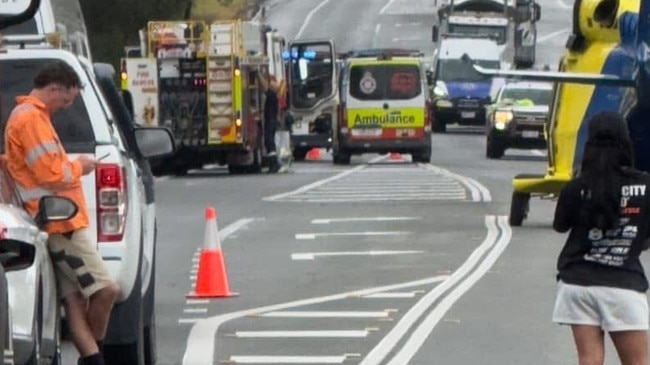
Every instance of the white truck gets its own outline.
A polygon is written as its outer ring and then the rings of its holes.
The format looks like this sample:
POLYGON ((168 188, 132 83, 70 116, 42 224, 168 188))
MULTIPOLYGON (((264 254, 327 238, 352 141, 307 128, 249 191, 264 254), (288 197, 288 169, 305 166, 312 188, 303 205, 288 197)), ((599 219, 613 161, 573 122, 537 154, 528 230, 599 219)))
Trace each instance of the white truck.
POLYGON ((450 34, 465 35, 469 37, 478 36, 489 36, 495 39, 500 49, 502 60, 516 68, 530 68, 535 64, 536 52, 536 23, 541 17, 541 6, 534 0, 451 0, 448 4, 440 7, 438 13, 439 25, 433 26, 433 41, 437 42, 440 34, 450 34))

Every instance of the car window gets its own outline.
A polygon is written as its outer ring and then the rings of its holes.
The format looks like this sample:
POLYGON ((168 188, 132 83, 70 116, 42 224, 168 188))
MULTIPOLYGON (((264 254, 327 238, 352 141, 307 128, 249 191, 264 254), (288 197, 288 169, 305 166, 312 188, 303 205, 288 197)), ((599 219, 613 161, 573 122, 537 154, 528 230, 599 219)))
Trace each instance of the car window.
POLYGON ((552 89, 545 89, 523 88, 506 88, 503 92, 501 96, 500 100, 508 99, 512 99, 513 101, 529 99, 536 105, 550 105, 552 98, 552 89))
POLYGON ((421 74, 419 65, 379 64, 377 65, 355 65, 351 66, 349 84, 351 96, 359 100, 369 101, 376 100, 405 100, 412 99, 420 95, 422 91, 421 82, 421 74))
POLYGON ((15 35, 35 35, 39 33, 35 17, 33 17, 28 20, 22 23, 8 27, 2 30, 2 34, 6 36, 15 35))
MULTIPOLYGON (((4 132, 9 114, 15 105, 16 96, 28 94, 32 88, 32 81, 37 72, 43 65, 52 60, 46 59, 22 59, 20 60, 0 60, 0 67, 0 113, 0 153, 4 152, 4 132)), ((89 114, 81 96, 78 96, 71 107, 56 113, 52 118, 55 129, 66 151, 70 153, 94 151, 95 138, 89 114)))

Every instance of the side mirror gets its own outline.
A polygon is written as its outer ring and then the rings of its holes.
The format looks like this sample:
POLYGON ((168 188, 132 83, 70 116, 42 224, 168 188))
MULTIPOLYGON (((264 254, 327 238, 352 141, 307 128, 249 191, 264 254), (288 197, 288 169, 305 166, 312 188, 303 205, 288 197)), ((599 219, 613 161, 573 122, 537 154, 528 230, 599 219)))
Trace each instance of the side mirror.
POLYGON ((134 131, 135 138, 137 146, 142 156, 145 158, 157 157, 172 154, 175 150, 175 145, 173 135, 169 129, 162 127, 137 127, 134 131))
POLYGON ((6 272, 22 270, 31 266, 34 262, 36 254, 36 246, 32 244, 12 239, 2 239, 0 242, 0 263, 6 272))
POLYGON ((426 76, 427 84, 430 85, 434 85, 435 83, 434 76, 433 78, 433 73, 431 70, 427 70, 426 72, 426 76))
POLYGON ((432 28, 432 42, 437 43, 439 39, 439 30, 438 26, 434 25, 432 28))
POLYGON ((536 3, 532 6, 534 6, 534 18, 536 22, 540 21, 541 17, 541 6, 537 3, 536 3))
POLYGON ((46 224, 50 222, 67 220, 75 216, 78 212, 78 208, 74 202, 68 198, 56 196, 44 196, 39 201, 38 211, 35 218, 36 223, 39 228, 43 228, 46 224))

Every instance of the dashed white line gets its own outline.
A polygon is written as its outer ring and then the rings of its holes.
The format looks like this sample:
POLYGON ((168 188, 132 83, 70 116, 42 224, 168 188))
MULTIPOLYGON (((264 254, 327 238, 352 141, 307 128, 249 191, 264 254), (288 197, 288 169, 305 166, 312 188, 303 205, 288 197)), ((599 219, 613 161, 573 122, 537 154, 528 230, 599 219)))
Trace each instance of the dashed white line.
POLYGON ((385 318, 391 314, 387 311, 274 311, 276 312, 271 312, 260 314, 260 316, 269 317, 292 318, 385 318))
POLYGON ((239 331, 235 332, 234 336, 240 338, 359 338, 368 337, 369 331, 365 330, 333 330, 329 331, 321 330, 317 330, 313 331, 239 331))
POLYGON ((295 253, 291 255, 292 260, 313 260, 318 257, 333 256, 380 256, 395 255, 416 254, 423 253, 423 251, 391 251, 388 250, 384 251, 354 251, 332 252, 303 253, 295 253))
POLYGON ((327 4, 331 0, 324 0, 317 6, 310 11, 307 15, 303 23, 300 28, 295 37, 295 39, 299 39, 300 38, 302 34, 308 26, 311 19, 315 14, 317 12, 327 4))
POLYGON ((404 231, 366 231, 364 232, 342 232, 320 233, 305 233, 295 234, 295 239, 300 240, 312 240, 318 237, 339 236, 378 236, 401 235, 410 235, 412 232, 404 231))
POLYGON ((572 9, 573 7, 573 5, 569 5, 567 4, 562 0, 556 0, 557 4, 562 8, 567 9, 572 9))
POLYGON ((208 311, 208 309, 206 308, 186 308, 182 311, 185 313, 207 313, 208 311))
POLYGON ((417 220, 421 220, 422 217, 365 217, 355 217, 353 218, 339 218, 319 219, 315 219, 310 222, 313 224, 325 224, 347 222, 351 222, 374 221, 400 221, 417 220))
POLYGON ((384 14, 388 9, 395 1, 396 0, 389 0, 380 11, 379 14, 384 14))
POLYGON ((233 363, 264 364, 342 364, 347 358, 346 354, 341 356, 230 356, 228 362, 233 363))
POLYGON ((206 299, 187 299, 186 302, 187 305, 195 305, 204 304, 208 304, 210 301, 206 299))
POLYGON ((418 292, 414 291, 410 291, 412 292, 395 292, 377 293, 363 296, 363 298, 380 299, 393 299, 408 298, 412 298, 416 296, 418 292))

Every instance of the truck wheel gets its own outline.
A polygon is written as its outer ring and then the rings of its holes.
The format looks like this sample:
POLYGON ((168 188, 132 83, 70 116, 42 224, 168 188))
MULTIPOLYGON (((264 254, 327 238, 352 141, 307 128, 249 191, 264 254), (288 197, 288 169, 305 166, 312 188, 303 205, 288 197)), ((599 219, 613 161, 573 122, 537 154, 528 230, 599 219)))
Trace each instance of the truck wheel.
POLYGON ((333 163, 337 165, 349 165, 351 161, 351 155, 337 151, 334 151, 333 156, 333 163))
POLYGON ((502 143, 500 143, 490 138, 487 139, 486 148, 486 157, 492 159, 499 159, 503 156, 505 152, 505 148, 502 143))
POLYGON ((292 153, 295 161, 301 161, 305 160, 307 154, 309 150, 304 148, 295 147, 292 153))
POLYGON ((431 160, 431 148, 428 148, 422 151, 417 151, 413 153, 412 154, 412 161, 418 163, 416 162, 423 163, 429 163, 431 160))
POLYGON ((530 193, 522 193, 514 191, 512 195, 510 210, 509 223, 512 226, 521 226, 523 222, 527 217, 529 210, 530 193))

